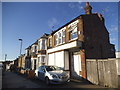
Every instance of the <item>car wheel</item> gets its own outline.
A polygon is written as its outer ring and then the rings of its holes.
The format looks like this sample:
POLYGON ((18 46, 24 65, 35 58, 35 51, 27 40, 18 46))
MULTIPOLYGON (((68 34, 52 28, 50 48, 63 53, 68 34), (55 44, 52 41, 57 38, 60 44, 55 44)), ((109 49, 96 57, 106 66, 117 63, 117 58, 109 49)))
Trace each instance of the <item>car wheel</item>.
POLYGON ((45 78, 45 83, 48 85, 50 85, 50 81, 48 77, 45 78))

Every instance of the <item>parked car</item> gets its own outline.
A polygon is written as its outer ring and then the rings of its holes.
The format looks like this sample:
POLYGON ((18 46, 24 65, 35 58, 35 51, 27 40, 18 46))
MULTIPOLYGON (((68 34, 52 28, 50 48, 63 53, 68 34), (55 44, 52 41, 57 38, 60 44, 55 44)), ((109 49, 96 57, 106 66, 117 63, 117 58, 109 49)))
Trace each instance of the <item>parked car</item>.
POLYGON ((65 83, 70 81, 70 79, 68 78, 70 78, 68 73, 64 71, 58 67, 56 66, 44 65, 42 66, 41 66, 35 70, 36 77, 38 77, 38 79, 45 81, 47 85, 52 84, 60 84, 65 83))

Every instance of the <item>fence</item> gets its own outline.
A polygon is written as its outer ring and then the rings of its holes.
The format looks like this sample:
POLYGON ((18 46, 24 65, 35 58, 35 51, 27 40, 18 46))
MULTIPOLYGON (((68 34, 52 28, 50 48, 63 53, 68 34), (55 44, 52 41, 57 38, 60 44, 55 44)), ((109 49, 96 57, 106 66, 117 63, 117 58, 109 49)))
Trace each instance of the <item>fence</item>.
POLYGON ((112 58, 114 59, 110 58, 112 59, 88 59, 86 60, 87 74, 87 79, 91 82, 95 84, 109 87, 116 88, 120 88, 120 57, 119 59, 117 58, 112 58))

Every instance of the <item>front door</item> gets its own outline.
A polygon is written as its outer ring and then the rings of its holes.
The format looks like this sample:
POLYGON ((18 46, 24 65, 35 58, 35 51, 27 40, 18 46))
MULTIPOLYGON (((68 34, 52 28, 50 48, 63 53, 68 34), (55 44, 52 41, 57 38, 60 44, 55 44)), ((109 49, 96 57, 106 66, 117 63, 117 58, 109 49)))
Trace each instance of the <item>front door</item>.
POLYGON ((81 74, 80 76, 81 66, 81 60, 80 53, 73 53, 73 55, 71 57, 71 74, 72 78, 80 79, 81 77, 80 78, 81 74))
POLYGON ((34 70, 36 70, 36 58, 34 61, 34 70))

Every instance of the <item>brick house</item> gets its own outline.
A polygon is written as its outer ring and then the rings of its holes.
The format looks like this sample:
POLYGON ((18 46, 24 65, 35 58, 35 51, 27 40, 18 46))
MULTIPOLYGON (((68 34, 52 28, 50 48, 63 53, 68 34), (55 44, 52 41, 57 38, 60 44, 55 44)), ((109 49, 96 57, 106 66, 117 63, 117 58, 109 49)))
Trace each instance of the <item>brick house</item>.
POLYGON ((36 69, 37 61, 37 53, 38 41, 37 41, 31 45, 31 66, 32 70, 35 70, 36 69))
POLYGON ((24 54, 20 54, 22 55, 18 57, 18 68, 24 68, 25 66, 25 55, 24 54))
POLYGON ((70 76, 73 78, 86 78, 86 59, 96 59, 111 58, 115 58, 115 49, 113 44, 110 44, 109 37, 109 33, 106 28, 104 22, 105 22, 104 19, 101 14, 96 13, 92 13, 92 7, 88 4, 90 3, 86 3, 86 7, 84 8, 86 12, 86 14, 82 15, 79 16, 69 22, 56 30, 51 32, 51 33, 48 37, 48 47, 47 51, 48 57, 48 65, 54 65, 65 68, 65 70, 69 70, 70 72, 70 76))
POLYGON ((37 68, 42 65, 46 65, 47 63, 47 52, 46 54, 47 50, 47 43, 48 35, 50 34, 46 34, 46 33, 42 35, 37 41, 37 46, 38 44, 37 49, 37 59, 36 64, 37 62, 36 67, 37 68))
POLYGON ((27 68, 31 69, 31 46, 29 46, 29 47, 25 49, 25 68, 27 68))

